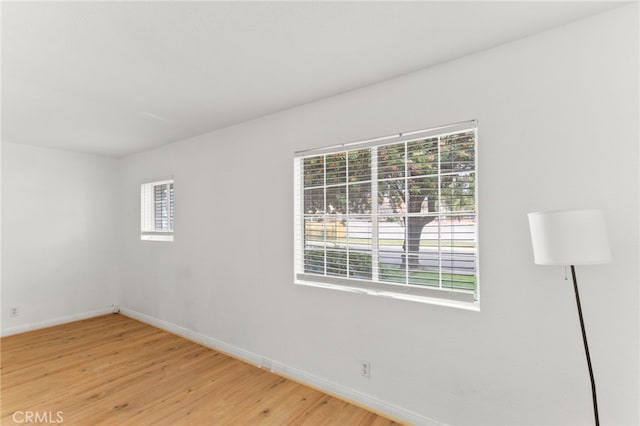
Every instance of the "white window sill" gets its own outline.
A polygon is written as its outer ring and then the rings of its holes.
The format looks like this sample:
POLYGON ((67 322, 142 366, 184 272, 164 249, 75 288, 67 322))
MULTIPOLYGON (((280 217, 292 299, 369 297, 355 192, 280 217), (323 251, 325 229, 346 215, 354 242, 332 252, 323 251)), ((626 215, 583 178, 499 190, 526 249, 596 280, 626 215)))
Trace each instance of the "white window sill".
POLYGON ((141 235, 141 240, 148 241, 166 241, 170 242, 174 241, 174 238, 172 234, 168 235, 141 235))
POLYGON ((341 284, 329 283, 325 283, 297 278, 299 279, 294 279, 294 284, 342 291, 376 296, 416 302, 461 309, 480 312, 480 308, 479 301, 471 301, 455 300, 452 298, 447 298, 447 295, 454 293, 444 290, 433 290, 442 293, 442 297, 433 297, 417 294, 411 294, 396 292, 389 290, 382 290, 341 284))

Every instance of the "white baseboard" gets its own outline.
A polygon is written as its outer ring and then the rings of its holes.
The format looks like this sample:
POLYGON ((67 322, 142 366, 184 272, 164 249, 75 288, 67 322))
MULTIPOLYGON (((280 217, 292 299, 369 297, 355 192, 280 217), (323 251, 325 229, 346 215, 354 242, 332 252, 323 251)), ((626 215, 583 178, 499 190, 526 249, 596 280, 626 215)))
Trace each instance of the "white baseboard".
POLYGON ((416 413, 345 386, 293 367, 286 365, 216 339, 160 319, 126 308, 121 308, 119 313, 155 326, 235 357, 262 368, 267 363, 271 365, 271 371, 310 386, 363 406, 377 412, 383 413, 399 420, 417 425, 440 426, 444 424, 416 413))
POLYGON ((53 326, 76 321, 107 314, 115 312, 113 306, 109 307, 87 312, 59 317, 48 320, 16 326, 15 327, 3 328, 0 332, 0 336, 4 337, 10 335, 22 333, 39 329, 53 326))

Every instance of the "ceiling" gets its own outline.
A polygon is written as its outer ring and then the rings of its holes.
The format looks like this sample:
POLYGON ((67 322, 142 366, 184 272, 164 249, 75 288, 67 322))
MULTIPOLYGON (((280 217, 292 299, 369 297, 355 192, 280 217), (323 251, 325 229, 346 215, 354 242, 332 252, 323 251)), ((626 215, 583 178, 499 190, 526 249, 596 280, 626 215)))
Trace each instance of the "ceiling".
POLYGON ((391 78, 540 32, 621 5, 611 2, 174 2, 2 2, 1 18, 2 140, 119 157, 218 129, 391 78))

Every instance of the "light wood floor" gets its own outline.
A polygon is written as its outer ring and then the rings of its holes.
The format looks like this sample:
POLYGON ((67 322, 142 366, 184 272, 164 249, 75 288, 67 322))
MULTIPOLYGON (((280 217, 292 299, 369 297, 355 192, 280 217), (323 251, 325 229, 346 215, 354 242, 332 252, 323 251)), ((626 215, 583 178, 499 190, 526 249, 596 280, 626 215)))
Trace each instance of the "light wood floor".
POLYGON ((59 410, 66 425, 163 425, 251 425, 255 424, 360 425, 391 425, 392 421, 338 399, 156 328, 121 315, 113 314, 8 337, 1 338, 1 421, 4 426, 14 424, 14 412, 18 421, 23 421, 28 411, 46 415, 49 422, 55 423, 59 410))

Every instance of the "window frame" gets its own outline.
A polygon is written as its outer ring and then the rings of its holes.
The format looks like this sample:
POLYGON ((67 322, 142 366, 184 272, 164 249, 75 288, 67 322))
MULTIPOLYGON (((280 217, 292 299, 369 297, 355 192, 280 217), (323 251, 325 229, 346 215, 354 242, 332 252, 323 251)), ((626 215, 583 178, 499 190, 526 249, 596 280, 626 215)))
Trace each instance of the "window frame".
POLYGON ((140 232, 140 239, 143 241, 159 241, 170 242, 174 241, 175 219, 175 184, 173 178, 158 180, 142 183, 140 189, 140 204, 141 208, 140 213, 141 217, 140 232), (156 186, 172 185, 172 190, 167 198, 168 222, 169 229, 159 229, 156 227, 157 221, 155 214, 157 210, 155 195, 156 186))
MULTIPOLYGON (((361 141, 295 152, 293 160, 294 166, 294 242, 293 277, 294 284, 338 290, 372 295, 479 311, 480 301, 479 201, 478 166, 478 132, 477 119, 453 124, 361 141), (305 158, 326 154, 339 153, 371 148, 373 152, 377 152, 374 148, 401 143, 408 143, 436 137, 442 137, 470 131, 474 134, 473 145, 474 161, 473 165, 474 201, 474 233, 475 287, 474 291, 448 288, 429 287, 422 285, 378 281, 348 277, 332 276, 308 273, 305 269, 304 263, 305 239, 304 184, 303 166, 305 158)), ((378 238, 371 236, 372 257, 377 257, 381 251, 379 247, 374 248, 378 238)), ((373 162, 369 166, 373 174, 378 171, 378 158, 373 162)), ((378 191, 377 183, 371 187, 371 194, 378 191)), ((368 216, 380 215, 375 207, 368 216)), ((435 215, 439 218, 447 215, 436 210, 435 215)), ((437 174, 439 178, 444 175, 439 165, 437 174)), ((371 181, 380 181, 380 176, 372 176, 371 181)), ((329 188, 325 180, 323 188, 329 188)), ((442 274, 442 267, 439 267, 439 274, 442 274)), ((438 163, 441 157, 439 152, 438 163)), ((442 240, 439 234, 438 241, 442 240)), ((327 261, 323 259, 325 266, 327 261)))

